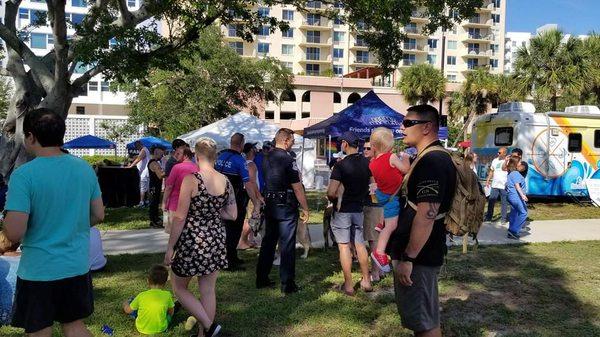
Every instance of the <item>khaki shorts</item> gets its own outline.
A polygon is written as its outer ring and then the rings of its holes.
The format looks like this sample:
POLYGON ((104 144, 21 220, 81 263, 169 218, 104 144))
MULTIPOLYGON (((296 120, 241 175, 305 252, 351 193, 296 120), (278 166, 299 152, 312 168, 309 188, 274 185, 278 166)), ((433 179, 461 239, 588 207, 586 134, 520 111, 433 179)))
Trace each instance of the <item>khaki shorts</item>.
POLYGON ((363 206, 364 220, 363 225, 364 233, 364 237, 366 241, 377 241, 379 233, 375 229, 375 227, 379 221, 383 218, 383 208, 381 207, 363 206))

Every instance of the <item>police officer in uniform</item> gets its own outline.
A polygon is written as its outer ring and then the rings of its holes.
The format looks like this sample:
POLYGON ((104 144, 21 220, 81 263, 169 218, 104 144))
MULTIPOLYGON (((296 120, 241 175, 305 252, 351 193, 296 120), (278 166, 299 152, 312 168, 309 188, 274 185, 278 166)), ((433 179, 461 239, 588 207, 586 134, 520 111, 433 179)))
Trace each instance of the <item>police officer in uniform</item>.
POLYGON ((228 266, 227 270, 243 270, 242 263, 244 262, 238 257, 237 248, 241 235, 245 218, 249 198, 251 198, 255 209, 260 209, 261 202, 258 198, 258 192, 255 184, 250 183, 248 168, 246 161, 241 154, 241 151, 245 141, 244 134, 236 133, 230 138, 230 148, 220 152, 215 165, 215 169, 226 176, 232 185, 236 197, 237 209, 237 218, 232 221, 224 221, 226 230, 226 243, 228 266))
POLYGON ((279 241, 281 252, 280 274, 281 288, 282 292, 286 294, 297 292, 299 289, 295 282, 295 256, 296 230, 299 216, 298 209, 300 205, 302 212, 301 220, 306 223, 309 217, 309 211, 303 186, 300 181, 298 168, 295 161, 289 152, 294 144, 294 131, 282 127, 275 136, 275 148, 266 155, 263 162, 263 177, 265 181, 265 188, 263 192, 265 199, 265 215, 266 219, 265 236, 262 241, 257 268, 256 288, 270 287, 275 284, 268 277, 272 267, 276 246, 279 241))

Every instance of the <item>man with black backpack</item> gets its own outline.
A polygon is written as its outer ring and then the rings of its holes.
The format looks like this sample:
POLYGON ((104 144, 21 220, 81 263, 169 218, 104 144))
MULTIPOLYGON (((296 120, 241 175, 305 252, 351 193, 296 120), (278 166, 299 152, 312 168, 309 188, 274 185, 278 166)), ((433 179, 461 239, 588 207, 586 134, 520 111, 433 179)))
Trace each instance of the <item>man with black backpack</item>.
POLYGON ((404 205, 399 217, 397 229, 391 238, 387 248, 392 260, 396 300, 403 326, 413 331, 416 336, 441 336, 438 291, 438 274, 446 253, 446 227, 444 221, 446 213, 450 211, 457 183, 457 171, 449 153, 443 149, 438 138, 439 122, 438 111, 430 105, 419 105, 410 107, 402 124, 403 140, 406 145, 416 147, 419 153, 405 179, 403 190, 404 205))

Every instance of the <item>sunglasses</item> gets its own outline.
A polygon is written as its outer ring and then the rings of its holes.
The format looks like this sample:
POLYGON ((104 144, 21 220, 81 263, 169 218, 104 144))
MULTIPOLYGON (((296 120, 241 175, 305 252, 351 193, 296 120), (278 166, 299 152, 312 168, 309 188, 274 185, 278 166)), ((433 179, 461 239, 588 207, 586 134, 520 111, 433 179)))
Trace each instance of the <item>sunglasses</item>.
POLYGON ((405 119, 402 121, 402 125, 406 128, 409 128, 416 125, 421 124, 423 124, 431 122, 430 120, 411 120, 405 119))
POLYGON ((371 147, 364 147, 364 150, 371 150, 371 147))

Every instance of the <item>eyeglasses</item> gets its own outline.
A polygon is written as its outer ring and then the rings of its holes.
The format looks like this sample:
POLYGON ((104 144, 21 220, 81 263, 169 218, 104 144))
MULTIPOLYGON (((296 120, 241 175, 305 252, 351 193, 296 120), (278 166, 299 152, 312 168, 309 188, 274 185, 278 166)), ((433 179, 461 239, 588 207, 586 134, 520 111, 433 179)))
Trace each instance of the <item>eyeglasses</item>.
POLYGON ((371 150, 371 147, 364 147, 364 150, 371 150))
POLYGON ((423 124, 431 122, 430 120, 413 120, 405 119, 402 121, 402 125, 406 128, 409 128, 416 125, 421 124, 423 124))

